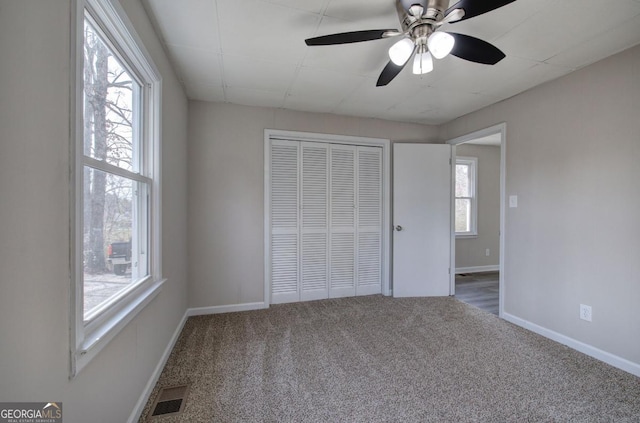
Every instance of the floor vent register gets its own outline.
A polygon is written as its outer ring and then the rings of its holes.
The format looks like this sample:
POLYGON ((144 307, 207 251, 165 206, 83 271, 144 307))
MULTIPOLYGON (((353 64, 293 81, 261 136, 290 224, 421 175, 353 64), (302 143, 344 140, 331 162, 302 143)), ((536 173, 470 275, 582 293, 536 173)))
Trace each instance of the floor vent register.
POLYGON ((178 386, 161 389, 153 406, 152 417, 175 415, 182 413, 185 404, 189 386, 187 384, 182 386, 178 386))

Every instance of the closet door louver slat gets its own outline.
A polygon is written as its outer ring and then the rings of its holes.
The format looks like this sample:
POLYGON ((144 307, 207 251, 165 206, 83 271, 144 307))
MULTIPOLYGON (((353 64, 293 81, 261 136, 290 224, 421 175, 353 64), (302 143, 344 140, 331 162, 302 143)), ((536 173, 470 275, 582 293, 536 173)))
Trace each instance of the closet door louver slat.
POLYGON ((277 303, 299 301, 299 264, 300 254, 298 241, 299 237, 299 180, 298 176, 299 168, 299 143, 288 141, 274 141, 271 148, 271 211, 271 303, 277 303))
POLYGON ((328 297, 328 164, 329 160, 328 153, 329 148, 327 144, 302 142, 301 146, 302 150, 301 191, 301 235, 302 239, 301 272, 301 300, 314 300, 328 297))
POLYGON ((333 298, 349 296, 355 296, 355 257, 356 213, 355 209, 356 197, 356 146, 331 145, 330 150, 330 259, 330 271, 329 297, 333 298))
POLYGON ((382 152, 380 148, 370 147, 357 147, 357 164, 358 170, 357 189, 357 280, 356 295, 369 295, 381 293, 382 261, 382 152))

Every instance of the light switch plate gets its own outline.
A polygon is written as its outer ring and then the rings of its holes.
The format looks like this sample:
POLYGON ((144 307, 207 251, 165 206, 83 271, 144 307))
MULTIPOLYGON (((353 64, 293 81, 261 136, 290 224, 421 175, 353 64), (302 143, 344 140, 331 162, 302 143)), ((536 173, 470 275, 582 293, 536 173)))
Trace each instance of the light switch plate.
POLYGON ((512 208, 517 208, 518 206, 518 196, 516 195, 513 195, 509 196, 509 207, 512 208))

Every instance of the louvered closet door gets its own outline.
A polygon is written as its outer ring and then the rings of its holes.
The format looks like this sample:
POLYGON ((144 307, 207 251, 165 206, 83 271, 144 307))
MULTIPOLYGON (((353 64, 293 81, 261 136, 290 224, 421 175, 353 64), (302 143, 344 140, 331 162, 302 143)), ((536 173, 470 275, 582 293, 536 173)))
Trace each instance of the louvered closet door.
POLYGON ((301 177, 301 301, 328 298, 328 197, 329 183, 328 179, 329 149, 328 144, 304 142, 301 145, 301 158, 302 162, 301 177))
POLYGON ((357 147, 357 154, 357 254, 357 276, 356 295, 369 295, 381 293, 382 259, 382 149, 377 147, 357 147))
POLYGON ((330 145, 330 195, 329 199, 330 205, 330 265, 329 294, 330 298, 352 296, 356 294, 355 272, 356 260, 356 214, 355 210, 356 196, 356 146, 330 145))
POLYGON ((270 194, 271 202, 270 218, 271 224, 271 303, 277 303, 300 301, 299 280, 299 210, 299 142, 273 140, 271 148, 271 190, 270 194))

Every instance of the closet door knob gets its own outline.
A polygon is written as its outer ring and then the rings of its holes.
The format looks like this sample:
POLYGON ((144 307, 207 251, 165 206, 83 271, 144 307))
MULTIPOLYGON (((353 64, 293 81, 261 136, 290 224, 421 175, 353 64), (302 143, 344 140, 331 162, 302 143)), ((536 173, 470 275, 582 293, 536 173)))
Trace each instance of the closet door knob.
POLYGON ((395 230, 399 232, 403 230, 403 227, 399 225, 398 224, 395 228, 395 230))

